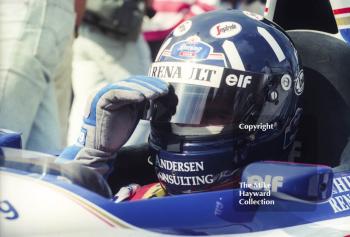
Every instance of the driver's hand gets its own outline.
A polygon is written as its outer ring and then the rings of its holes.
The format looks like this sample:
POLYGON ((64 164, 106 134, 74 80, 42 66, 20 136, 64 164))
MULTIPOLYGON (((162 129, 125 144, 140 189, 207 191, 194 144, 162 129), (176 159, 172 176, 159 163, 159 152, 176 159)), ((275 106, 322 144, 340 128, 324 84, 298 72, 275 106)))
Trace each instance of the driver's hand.
POLYGON ((117 152, 126 142, 132 134, 144 111, 146 105, 148 101, 159 97, 168 93, 168 83, 156 78, 143 76, 133 76, 127 79, 122 80, 104 87, 96 91, 89 99, 85 111, 80 135, 75 145, 65 148, 57 160, 57 162, 72 161, 81 163, 96 170, 106 177, 111 170, 117 152))

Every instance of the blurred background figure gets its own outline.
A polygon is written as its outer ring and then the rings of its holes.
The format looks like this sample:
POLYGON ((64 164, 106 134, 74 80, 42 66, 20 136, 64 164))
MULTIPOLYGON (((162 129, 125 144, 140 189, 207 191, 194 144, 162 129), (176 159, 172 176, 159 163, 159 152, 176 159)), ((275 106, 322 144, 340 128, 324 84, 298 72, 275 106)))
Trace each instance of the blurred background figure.
POLYGON ((17 131, 22 133, 23 147, 27 149, 48 152, 53 152, 61 148, 61 138, 54 79, 58 65, 62 62, 65 53, 71 45, 75 22, 74 0, 59 1, 55 0, 24 0, 20 1, 6 0, 0 0, 0 7, 0 127, 17 131))
POLYGON ((153 60, 155 59, 159 49, 163 41, 170 32, 177 26, 182 22, 188 19, 193 16, 209 11, 217 9, 220 5, 220 0, 151 0, 149 6, 147 13, 148 13, 144 20, 143 30, 143 34, 149 45, 151 50, 153 60))
POLYGON ((253 12, 258 14, 263 15, 264 13, 265 6, 266 2, 266 0, 227 0, 224 2, 231 4, 232 8, 247 11, 253 12))
POLYGON ((263 15, 266 0, 194 0, 149 0, 147 11, 142 29, 144 37, 150 46, 153 61, 156 57, 159 49, 163 41, 172 30, 182 22, 196 15, 213 10, 224 8, 230 8, 244 10, 254 12, 263 15))
POLYGON ((141 33, 141 27, 147 3, 145 0, 88 0, 86 3, 86 9, 82 24, 79 30, 79 37, 74 41, 73 52, 72 81, 73 86, 74 98, 70 115, 67 141, 69 145, 75 143, 80 131, 81 123, 86 101, 91 91, 108 83, 112 83, 121 79, 124 79, 130 75, 135 75, 139 74, 146 75, 151 61, 150 50, 141 33))
POLYGON ((256 13, 262 15, 264 15, 265 6, 266 2, 266 0, 245 0, 247 1, 242 1, 242 5, 239 8, 242 10, 244 10, 256 13))
POLYGON ((78 35, 78 30, 84 15, 86 4, 86 0, 75 0, 75 9, 76 17, 74 34, 72 34, 70 41, 63 53, 63 58, 57 68, 55 74, 54 78, 56 95, 57 102, 59 106, 58 107, 61 137, 61 146, 65 147, 67 142, 68 122, 73 96, 72 89, 72 63, 73 51, 72 49, 74 40, 78 35))

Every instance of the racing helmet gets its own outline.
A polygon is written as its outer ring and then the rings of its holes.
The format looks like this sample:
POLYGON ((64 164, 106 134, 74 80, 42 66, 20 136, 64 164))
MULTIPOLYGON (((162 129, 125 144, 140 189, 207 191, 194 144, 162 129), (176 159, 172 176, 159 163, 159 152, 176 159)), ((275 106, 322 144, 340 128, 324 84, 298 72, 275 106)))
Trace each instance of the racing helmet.
POLYGON ((266 159, 273 160, 284 160, 293 141, 301 112, 298 101, 304 87, 304 79, 302 67, 296 50, 290 38, 279 26, 256 14, 250 12, 234 10, 220 10, 199 15, 184 22, 172 31, 161 47, 156 58, 149 71, 149 75, 167 81, 170 85, 168 95, 152 101, 149 112, 151 127, 149 142, 157 176, 163 188, 170 194, 179 194, 214 190, 232 187, 237 180, 241 168, 253 161, 266 159))

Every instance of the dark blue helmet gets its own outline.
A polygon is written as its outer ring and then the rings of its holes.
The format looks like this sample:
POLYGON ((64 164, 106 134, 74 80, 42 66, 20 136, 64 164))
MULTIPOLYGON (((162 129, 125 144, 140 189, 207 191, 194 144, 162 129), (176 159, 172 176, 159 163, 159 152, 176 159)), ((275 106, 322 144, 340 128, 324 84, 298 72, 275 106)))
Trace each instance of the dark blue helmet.
POLYGON ((231 10, 222 10, 202 14, 182 23, 166 38, 155 61, 150 68, 149 75, 160 78, 170 83, 169 94, 152 102, 151 107, 151 133, 149 141, 155 160, 156 171, 161 184, 169 194, 176 194, 214 190, 232 186, 241 168, 254 160, 271 159, 282 159, 293 141, 301 111, 298 107, 298 97, 302 94, 304 86, 303 72, 296 49, 287 34, 277 25, 254 13, 231 10))

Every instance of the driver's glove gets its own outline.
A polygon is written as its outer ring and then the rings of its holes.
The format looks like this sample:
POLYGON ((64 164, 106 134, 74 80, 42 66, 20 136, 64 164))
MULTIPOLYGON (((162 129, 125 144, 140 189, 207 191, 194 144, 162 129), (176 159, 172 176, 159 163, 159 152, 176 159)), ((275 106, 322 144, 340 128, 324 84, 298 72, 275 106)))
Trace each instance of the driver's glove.
POLYGON ((133 76, 127 79, 122 80, 104 87, 93 94, 88 101, 83 119, 83 123, 80 134, 75 145, 66 147, 55 162, 69 162, 71 161, 78 162, 96 170, 106 178, 112 169, 114 159, 118 151, 126 142, 132 134, 142 115, 149 100, 151 100, 168 93, 168 83, 156 78, 143 76, 133 76))

